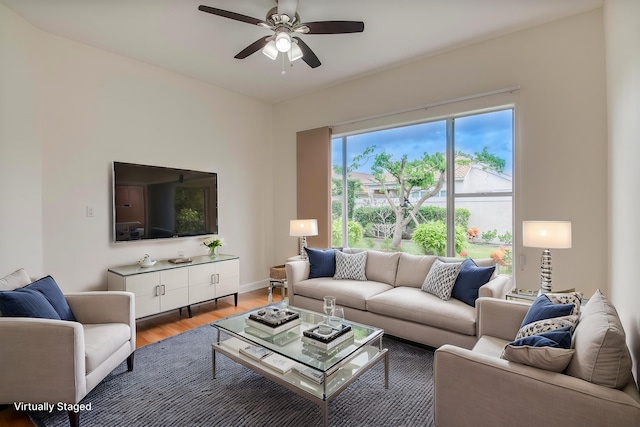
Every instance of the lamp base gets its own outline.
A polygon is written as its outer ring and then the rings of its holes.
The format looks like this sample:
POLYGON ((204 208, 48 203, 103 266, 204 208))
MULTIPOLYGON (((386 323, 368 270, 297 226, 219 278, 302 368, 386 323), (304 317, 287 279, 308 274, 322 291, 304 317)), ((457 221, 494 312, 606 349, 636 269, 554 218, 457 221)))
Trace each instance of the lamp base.
POLYGON ((552 272, 552 265, 551 254, 549 249, 545 249, 542 254, 541 263, 541 289, 543 293, 548 293, 552 292, 552 278, 551 280, 552 272))
POLYGON ((302 259, 306 259, 308 258, 307 253, 305 249, 307 246, 306 236, 301 236, 299 239, 299 254, 302 259))

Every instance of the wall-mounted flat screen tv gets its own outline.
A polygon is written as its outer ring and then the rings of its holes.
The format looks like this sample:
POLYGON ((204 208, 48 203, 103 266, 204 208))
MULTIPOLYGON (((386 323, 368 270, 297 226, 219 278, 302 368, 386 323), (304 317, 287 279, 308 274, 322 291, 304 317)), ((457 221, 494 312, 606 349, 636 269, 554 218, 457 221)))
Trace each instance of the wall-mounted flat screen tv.
POLYGON ((218 233, 218 210, 217 173, 117 162, 113 163, 113 229, 115 242, 203 235, 218 233))

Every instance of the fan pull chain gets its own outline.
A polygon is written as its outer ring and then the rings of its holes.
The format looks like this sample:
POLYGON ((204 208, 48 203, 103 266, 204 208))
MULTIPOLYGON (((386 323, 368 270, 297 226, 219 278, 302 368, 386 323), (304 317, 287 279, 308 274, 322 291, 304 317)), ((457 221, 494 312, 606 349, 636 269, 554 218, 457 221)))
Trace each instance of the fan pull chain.
POLYGON ((282 61, 282 68, 281 75, 285 75, 286 74, 285 65, 285 53, 281 53, 282 61))

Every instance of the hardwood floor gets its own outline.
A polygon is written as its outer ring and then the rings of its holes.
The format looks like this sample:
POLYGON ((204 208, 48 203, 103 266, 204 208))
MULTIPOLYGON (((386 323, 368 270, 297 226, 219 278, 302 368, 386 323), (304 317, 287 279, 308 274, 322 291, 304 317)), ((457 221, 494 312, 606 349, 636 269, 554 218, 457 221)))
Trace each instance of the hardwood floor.
MULTIPOLYGON (((238 307, 234 306, 233 297, 222 298, 216 302, 209 302, 192 307, 192 318, 188 317, 186 308, 181 314, 175 310, 159 316, 138 321, 136 339, 137 348, 150 344, 197 327, 234 314, 250 310, 254 308, 266 305, 268 301, 268 290, 265 288, 238 295, 238 307)), ((34 427, 27 415, 16 411, 11 407, 4 409, 0 408, 0 427, 10 426, 15 427, 34 427)), ((274 301, 279 301, 281 297, 279 291, 274 291, 274 301)))

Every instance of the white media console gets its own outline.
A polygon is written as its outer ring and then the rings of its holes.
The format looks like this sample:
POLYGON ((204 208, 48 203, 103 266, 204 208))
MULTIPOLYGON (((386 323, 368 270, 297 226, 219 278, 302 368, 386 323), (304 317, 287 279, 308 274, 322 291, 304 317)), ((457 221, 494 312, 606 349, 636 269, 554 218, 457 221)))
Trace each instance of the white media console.
POLYGON ((191 258, 190 263, 175 264, 168 261, 159 261, 152 267, 141 267, 137 264, 118 267, 108 269, 108 291, 127 291, 135 293, 136 319, 175 309, 187 308, 191 317, 191 305, 228 296, 234 295, 234 302, 237 307, 239 287, 239 257, 231 255, 219 255, 212 257, 206 255, 191 258))

